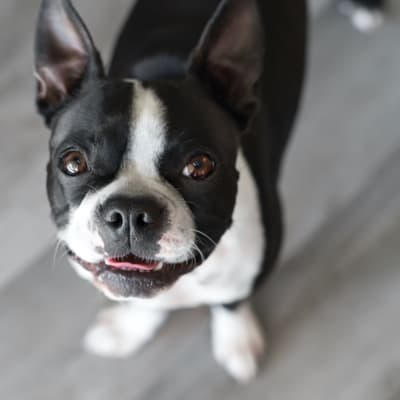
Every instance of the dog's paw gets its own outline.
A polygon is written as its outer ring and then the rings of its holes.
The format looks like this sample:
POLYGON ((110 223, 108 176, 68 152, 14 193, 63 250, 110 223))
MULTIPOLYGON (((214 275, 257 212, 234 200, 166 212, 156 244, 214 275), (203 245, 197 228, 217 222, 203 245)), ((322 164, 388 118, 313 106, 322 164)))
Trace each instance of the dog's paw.
POLYGON ((83 344, 85 350, 94 355, 105 357, 124 358, 136 352, 153 337, 155 333, 166 317, 165 313, 139 309, 131 305, 121 305, 105 310, 99 313, 96 323, 92 326, 84 337, 83 344))
POLYGON ((219 364, 235 379, 241 383, 247 383, 257 376, 259 360, 265 351, 265 344, 261 329, 257 321, 248 304, 244 304, 236 310, 232 311, 222 308, 216 308, 212 310, 212 340, 214 356, 219 364))

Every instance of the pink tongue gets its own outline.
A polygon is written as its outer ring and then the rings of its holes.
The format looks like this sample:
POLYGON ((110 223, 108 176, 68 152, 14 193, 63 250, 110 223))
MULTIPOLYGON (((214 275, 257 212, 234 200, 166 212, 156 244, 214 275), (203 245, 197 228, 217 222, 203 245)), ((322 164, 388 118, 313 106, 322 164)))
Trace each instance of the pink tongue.
POLYGON ((122 261, 118 261, 114 259, 111 258, 106 260, 107 265, 120 270, 129 271, 139 270, 140 271, 152 271, 156 269, 158 265, 158 262, 154 262, 150 264, 141 263, 137 262, 122 261))

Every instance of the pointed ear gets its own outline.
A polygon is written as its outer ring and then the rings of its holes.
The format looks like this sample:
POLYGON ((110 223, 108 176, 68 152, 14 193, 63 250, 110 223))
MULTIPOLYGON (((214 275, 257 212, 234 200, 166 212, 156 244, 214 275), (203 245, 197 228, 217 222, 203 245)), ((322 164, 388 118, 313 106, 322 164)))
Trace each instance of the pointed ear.
POLYGON ((37 102, 39 110, 49 124, 52 115, 87 81, 104 77, 104 69, 101 61, 88 30, 69 0, 42 0, 37 25, 35 48, 35 76, 37 83, 37 102))
POLYGON ((195 74, 208 86, 224 105, 234 112, 242 126, 246 126, 256 108, 258 102, 257 95, 257 87, 262 75, 265 51, 264 44, 264 31, 260 11, 256 0, 224 0, 220 6, 204 32, 200 41, 192 56, 189 71, 195 74))

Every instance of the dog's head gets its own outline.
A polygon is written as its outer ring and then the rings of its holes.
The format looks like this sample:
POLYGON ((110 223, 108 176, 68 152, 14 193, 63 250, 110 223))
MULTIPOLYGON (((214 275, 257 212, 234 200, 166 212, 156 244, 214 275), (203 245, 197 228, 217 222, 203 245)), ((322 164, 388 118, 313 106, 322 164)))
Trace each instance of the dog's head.
POLYGON ((176 81, 116 81, 108 78, 89 32, 69 0, 43 0, 38 23, 36 42, 36 72, 38 108, 52 132, 50 143, 50 161, 48 165, 48 191, 53 217, 59 231, 59 238, 66 244, 72 262, 79 272, 112 298, 148 297, 171 285, 182 275, 191 271, 210 255, 223 234, 231 226, 237 188, 238 174, 235 167, 240 138, 254 112, 257 101, 256 85, 261 76, 263 53, 261 20, 254 0, 235 0, 223 3, 205 31, 188 65, 186 77, 176 81))

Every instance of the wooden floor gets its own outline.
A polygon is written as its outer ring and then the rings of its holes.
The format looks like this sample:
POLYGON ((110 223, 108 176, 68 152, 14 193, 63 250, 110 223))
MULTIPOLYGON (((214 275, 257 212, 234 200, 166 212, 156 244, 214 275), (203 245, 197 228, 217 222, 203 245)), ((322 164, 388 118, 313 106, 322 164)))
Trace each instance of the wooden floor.
MULTIPOLYGON (((34 16, 39 1, 2 0, 0 7, 0 185, 0 248, 3 262, 0 271, 0 400, 111 400, 247 399, 318 400, 400 400, 400 12, 393 6, 387 24, 373 35, 360 35, 330 9, 312 25, 309 75, 303 110, 287 162, 283 183, 288 225, 287 247, 280 268, 256 296, 255 304, 269 337, 269 352, 258 380, 248 387, 237 387, 215 364, 211 356, 207 309, 175 313, 153 343, 134 358, 124 361, 103 360, 84 354, 79 341, 97 311, 106 302, 90 286, 78 279, 60 256, 54 257, 54 232, 49 222, 44 186, 47 135, 32 110, 31 43, 34 16)), ((130 0, 76 0, 102 49, 109 53, 112 35, 110 20, 118 25, 130 0)))

